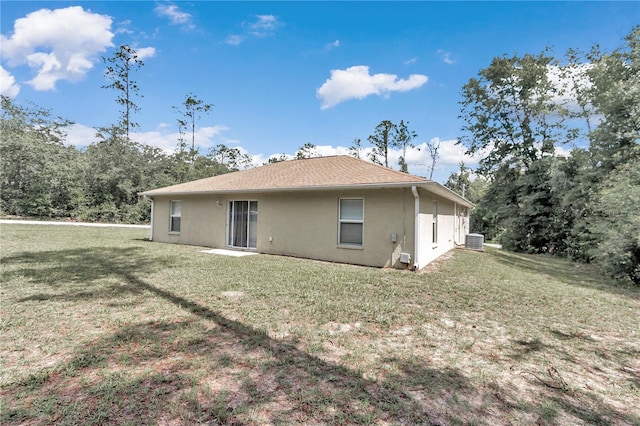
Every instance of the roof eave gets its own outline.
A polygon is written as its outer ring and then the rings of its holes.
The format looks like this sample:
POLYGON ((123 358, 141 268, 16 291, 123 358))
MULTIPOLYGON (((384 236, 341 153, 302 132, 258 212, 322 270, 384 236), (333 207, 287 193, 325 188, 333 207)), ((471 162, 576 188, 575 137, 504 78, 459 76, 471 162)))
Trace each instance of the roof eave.
POLYGON ((139 193, 138 195, 146 196, 185 195, 203 195, 218 194, 241 193, 262 193, 285 192, 312 191, 346 190, 357 189, 383 188, 408 187, 425 183, 420 181, 413 182, 396 182, 366 183, 339 185, 307 186, 285 187, 259 188, 220 190, 184 191, 165 191, 157 192, 153 190, 139 193))
POLYGON ((473 204, 453 191, 434 181, 405 181, 407 182, 349 184, 345 185, 315 186, 303 186, 279 188, 254 188, 244 189, 222 190, 184 191, 164 191, 160 192, 152 191, 147 191, 137 194, 145 197, 164 196, 207 195, 248 194, 286 192, 352 190, 369 189, 380 188, 378 189, 395 188, 408 188, 415 186, 430 190, 438 195, 469 207, 474 207, 473 204))
POLYGON ((429 181, 422 185, 416 185, 422 187, 429 190, 434 193, 452 201, 470 208, 474 208, 476 206, 471 202, 450 189, 439 183, 434 181, 429 181))

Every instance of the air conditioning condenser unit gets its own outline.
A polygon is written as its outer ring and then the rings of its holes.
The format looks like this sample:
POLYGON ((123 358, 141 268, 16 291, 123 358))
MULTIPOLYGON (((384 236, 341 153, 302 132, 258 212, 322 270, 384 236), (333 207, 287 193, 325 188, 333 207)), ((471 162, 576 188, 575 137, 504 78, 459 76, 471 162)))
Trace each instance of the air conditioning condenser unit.
POLYGON ((484 240, 484 236, 481 234, 467 234, 466 236, 465 247, 469 249, 476 250, 483 250, 484 240))

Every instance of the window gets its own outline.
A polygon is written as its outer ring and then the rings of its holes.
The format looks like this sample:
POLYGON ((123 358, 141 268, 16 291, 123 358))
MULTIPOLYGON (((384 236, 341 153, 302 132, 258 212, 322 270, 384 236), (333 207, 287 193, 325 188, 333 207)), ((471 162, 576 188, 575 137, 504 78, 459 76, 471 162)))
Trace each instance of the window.
POLYGON ((171 201, 170 212, 170 232, 175 233, 180 233, 181 217, 181 201, 171 201))
POLYGON ((249 248, 257 248, 257 231, 258 201, 229 201, 228 208, 228 219, 227 244, 232 247, 249 248))
POLYGON ((433 201, 432 227, 432 243, 437 246, 438 238, 438 206, 437 201, 433 201))
POLYGON ((339 232, 338 239, 339 245, 343 245, 362 246, 363 242, 363 209, 364 199, 339 199, 339 232))

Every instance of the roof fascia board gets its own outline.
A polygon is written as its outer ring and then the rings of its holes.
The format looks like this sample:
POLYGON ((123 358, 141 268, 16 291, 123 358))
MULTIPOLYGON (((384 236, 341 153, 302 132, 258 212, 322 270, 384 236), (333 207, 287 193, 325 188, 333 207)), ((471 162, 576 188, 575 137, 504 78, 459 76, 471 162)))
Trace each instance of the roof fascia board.
POLYGON ((320 191, 339 190, 365 189, 378 188, 410 187, 413 185, 419 185, 425 182, 400 182, 398 183, 372 183, 344 185, 312 186, 305 186, 278 188, 261 188, 245 189, 223 190, 189 191, 175 191, 154 193, 154 191, 147 191, 137 194, 143 196, 188 195, 211 194, 247 193, 261 193, 284 192, 320 191))
POLYGON ((454 201, 467 207, 471 208, 475 207, 475 205, 455 192, 441 184, 437 182, 433 181, 430 181, 423 184, 416 185, 426 189, 449 200, 454 201))
POLYGON ((265 193, 288 192, 326 191, 345 190, 379 189, 396 188, 410 188, 414 186, 420 187, 435 193, 445 198, 459 203, 468 207, 474 207, 473 204, 453 191, 434 181, 412 182, 384 183, 373 183, 346 185, 294 187, 284 188, 241 189, 235 190, 221 190, 161 192, 155 193, 151 191, 142 192, 138 194, 145 197, 164 196, 205 195, 245 194, 254 193, 254 194, 265 193))

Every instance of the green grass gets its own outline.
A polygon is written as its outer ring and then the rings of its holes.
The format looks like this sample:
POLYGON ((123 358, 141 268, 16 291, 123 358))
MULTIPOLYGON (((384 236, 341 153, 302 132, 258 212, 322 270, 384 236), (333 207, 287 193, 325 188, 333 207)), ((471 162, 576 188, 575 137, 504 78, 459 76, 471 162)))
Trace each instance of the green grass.
POLYGON ((265 255, 236 258, 200 253, 201 248, 145 242, 147 231, 134 229, 9 225, 1 226, 2 275, 0 325, 0 411, 2 424, 532 424, 640 424, 640 291, 616 286, 590 267, 548 257, 519 255, 491 249, 484 253, 458 250, 425 273, 368 268, 265 255))

